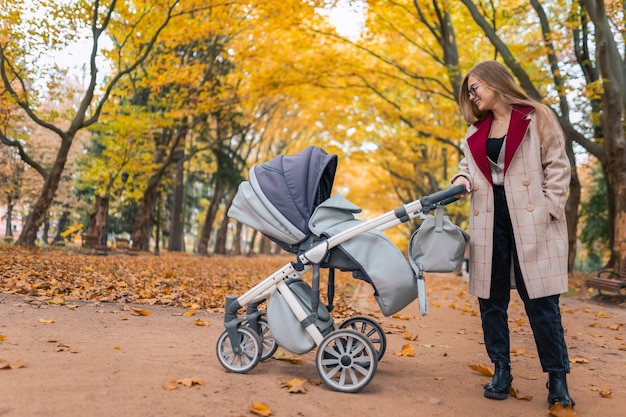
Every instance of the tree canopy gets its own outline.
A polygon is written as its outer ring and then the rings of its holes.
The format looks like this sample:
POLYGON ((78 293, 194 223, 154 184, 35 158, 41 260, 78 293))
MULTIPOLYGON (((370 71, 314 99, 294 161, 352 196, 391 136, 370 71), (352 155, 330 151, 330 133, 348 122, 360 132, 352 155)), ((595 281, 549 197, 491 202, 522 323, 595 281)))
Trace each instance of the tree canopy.
MULTIPOLYGON (((169 250, 194 250, 202 254, 242 251, 241 242, 255 241, 240 225, 234 226, 224 214, 252 164, 315 144, 341 156, 335 188, 373 215, 446 187, 463 153, 460 143, 466 128, 456 105, 463 74, 477 62, 493 58, 506 64, 526 91, 552 107, 566 134, 573 168, 568 209, 571 267, 576 255, 582 187, 577 169, 590 163, 600 165, 606 193, 609 228, 593 227, 607 232, 604 258, 611 264, 626 250, 626 161, 624 134, 624 5, 618 1, 462 0, 333 1, 263 0, 256 3, 206 0, 75 0, 62 2, 3 0, 0 10, 0 151, 14 162, 0 172, 0 178, 11 184, 2 195, 0 206, 17 207, 16 218, 25 223, 17 244, 33 245, 49 225, 58 235, 74 224, 105 239, 110 232, 129 235, 137 249, 146 250, 167 240, 169 250), (59 53, 70 48, 79 65, 66 63, 59 53), (353 20, 336 23, 338 10, 351 10, 353 20)), ((449 207, 457 223, 466 221, 466 202, 449 207)), ((392 232, 402 247, 413 226, 392 232)))

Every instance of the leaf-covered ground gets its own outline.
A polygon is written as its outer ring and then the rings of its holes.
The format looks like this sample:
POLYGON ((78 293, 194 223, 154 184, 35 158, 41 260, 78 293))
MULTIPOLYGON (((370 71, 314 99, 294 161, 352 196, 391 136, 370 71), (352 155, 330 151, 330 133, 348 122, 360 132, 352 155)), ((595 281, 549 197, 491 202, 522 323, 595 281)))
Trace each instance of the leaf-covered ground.
MULTIPOLYGON (((186 308, 200 308, 220 312, 226 295, 241 295, 268 276, 295 259, 295 255, 238 257, 218 256, 205 257, 191 254, 165 252, 157 256, 148 253, 131 255, 113 252, 105 256, 85 253, 75 248, 25 248, 14 246, 0 246, 0 293, 25 295, 39 297, 43 300, 81 300, 175 306, 186 308)), ((346 305, 345 298, 351 296, 354 289, 354 281, 339 272, 337 280, 335 301, 337 312, 345 314, 346 305)))
MULTIPOLYGON (((334 316, 339 323, 343 317, 363 313, 380 323, 387 336, 387 351, 371 384, 357 394, 341 394, 328 389, 317 374, 314 352, 294 356, 280 348, 275 355, 245 375, 225 371, 215 357, 216 342, 223 331, 224 295, 240 295, 289 262, 294 256, 229 257, 163 253, 159 257, 150 254, 93 256, 71 248, 26 249, 13 246, 0 246, 0 391, 0 414, 14 417, 107 415, 184 415, 237 417, 255 415, 302 416, 389 415, 408 417, 417 415, 462 416, 504 416, 547 415, 545 377, 540 367, 530 326, 519 298, 513 295, 509 316, 512 339, 513 392, 506 401, 486 400, 481 393, 491 371, 484 347, 476 298, 467 293, 467 283, 455 274, 428 274, 429 315, 421 316, 416 302, 391 317, 384 317, 372 299, 370 286, 341 273, 337 279, 334 316)), ((590 293, 583 285, 585 274, 571 276, 569 293, 563 296, 561 305, 572 370, 568 380, 571 393, 577 401, 576 410, 552 410, 551 417, 599 414, 605 417, 621 417, 626 406, 626 342, 623 331, 626 326, 625 303, 621 300, 590 293)))

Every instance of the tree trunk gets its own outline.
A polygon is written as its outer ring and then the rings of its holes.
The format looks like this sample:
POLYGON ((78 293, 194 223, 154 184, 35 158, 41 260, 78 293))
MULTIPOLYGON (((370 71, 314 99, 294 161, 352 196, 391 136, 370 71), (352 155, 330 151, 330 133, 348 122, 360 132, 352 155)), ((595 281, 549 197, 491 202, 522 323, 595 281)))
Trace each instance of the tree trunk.
POLYGON ((219 254, 225 255, 227 252, 226 246, 228 231, 229 218, 225 214, 220 222, 220 226, 218 229, 214 249, 214 253, 219 254))
POLYGON ((57 233, 53 239, 52 244, 65 241, 62 235, 66 230, 70 222, 70 212, 66 207, 63 212, 57 226, 57 233))
POLYGON ((267 254, 271 254, 272 250, 271 242, 270 239, 263 235, 261 235, 260 247, 259 248, 259 253, 267 255, 267 254))
POLYGON ((37 234, 43 223, 56 194, 72 143, 75 134, 71 134, 63 138, 54 163, 50 172, 45 179, 44 185, 41 192, 34 205, 25 223, 21 234, 15 245, 26 246, 34 246, 37 238, 37 234))
POLYGON ((106 196, 96 196, 94 211, 91 216, 90 220, 86 234, 91 235, 97 236, 97 242, 103 242, 105 234, 106 224, 107 210, 108 200, 106 196))
POLYGON ((154 209, 158 194, 159 178, 154 174, 149 180, 142 199, 135 216, 135 220, 132 234, 133 248, 134 249, 148 252, 151 234, 151 215, 154 209))
POLYGON ((257 230, 253 229, 253 233, 252 234, 247 252, 248 257, 254 253, 255 243, 256 240, 258 236, 262 236, 257 230))
POLYGON ((603 1, 584 0, 583 2, 594 24, 596 32, 598 60, 603 82, 602 109, 601 117, 606 159, 603 163, 606 172, 607 190, 614 198, 613 204, 609 201, 609 220, 613 228, 613 238, 609 265, 617 265, 622 254, 626 252, 626 141, 624 137, 624 127, 623 123, 625 94, 624 68, 620 53, 615 41, 611 35, 610 26, 606 13, 603 1))
POLYGON ((183 216, 184 194, 184 165, 179 163, 176 170, 176 176, 173 194, 173 199, 168 246, 169 251, 182 251, 183 231, 183 216))
POLYGON ((201 255, 208 256, 208 244, 213 228, 213 223, 216 217, 220 202, 223 196, 223 192, 217 181, 214 187, 213 195, 201 230, 201 234, 196 251, 201 255))
POLYGON ((242 254, 242 247, 241 247, 243 224, 236 222, 236 226, 235 231, 233 235, 232 246, 232 251, 233 255, 238 256, 242 254))
MULTIPOLYGON (((217 235, 214 249, 214 253, 221 254, 227 254, 227 250, 226 246, 228 235, 228 226, 230 222, 227 213, 226 209, 221 220, 217 235)), ((224 205, 228 208, 230 207, 234 198, 234 192, 226 193, 224 205)))
POLYGON ((13 201, 11 196, 8 196, 7 201, 7 209, 5 225, 5 236, 13 236, 12 220, 13 206, 13 201))

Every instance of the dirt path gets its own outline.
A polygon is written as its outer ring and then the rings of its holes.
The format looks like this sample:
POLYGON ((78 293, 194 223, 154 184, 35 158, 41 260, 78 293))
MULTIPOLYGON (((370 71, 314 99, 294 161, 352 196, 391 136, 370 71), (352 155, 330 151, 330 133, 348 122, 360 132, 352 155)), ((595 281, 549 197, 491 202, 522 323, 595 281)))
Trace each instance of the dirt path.
MULTIPOLYGON (((530 329, 516 297, 511 309, 512 347, 517 354, 512 359, 514 386, 521 395, 532 396, 531 401, 509 398, 505 402, 483 399, 481 386, 490 379, 470 369, 469 365, 488 364, 482 341, 476 301, 465 293, 466 284, 459 278, 446 277, 429 296, 430 313, 421 318, 416 301, 395 318, 372 313, 388 333, 387 351, 371 383, 358 394, 335 393, 319 381, 313 352, 301 356, 302 365, 274 359, 261 363, 248 374, 227 373, 216 360, 215 343, 223 329, 222 314, 199 311, 193 316, 184 316, 185 310, 155 306, 132 306, 150 312, 149 316, 135 315, 128 305, 73 302, 69 305, 50 305, 20 296, 0 294, 0 340, 0 359, 13 365, 16 369, 0 369, 0 416, 20 417, 53 416, 208 416, 223 417, 250 416, 249 405, 262 402, 277 416, 380 416, 540 416, 547 415, 545 377, 541 371, 530 329), (306 379, 306 393, 290 394, 281 384, 294 378, 306 379), (414 347, 415 357, 396 355, 406 343, 414 347), (164 388, 174 379, 181 381, 174 390, 164 388), (413 342, 402 337, 403 330, 417 337, 413 342), (194 380, 205 382, 187 387, 182 383, 194 380), (207 326, 194 325, 194 320, 211 323, 207 326)), ((618 304, 601 305, 596 298, 563 297, 562 306, 571 359, 581 358, 572 367, 569 383, 579 416, 623 417, 626 409, 626 310, 618 304), (600 390, 612 390, 611 398, 602 398, 600 390)))

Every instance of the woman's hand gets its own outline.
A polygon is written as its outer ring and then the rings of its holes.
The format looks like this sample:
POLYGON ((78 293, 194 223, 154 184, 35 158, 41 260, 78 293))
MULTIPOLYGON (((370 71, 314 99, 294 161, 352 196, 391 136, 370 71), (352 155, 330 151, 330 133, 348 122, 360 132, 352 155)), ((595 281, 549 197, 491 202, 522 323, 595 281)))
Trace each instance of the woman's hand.
POLYGON ((452 186, 456 186, 463 185, 468 193, 461 194, 456 196, 455 197, 460 199, 471 192, 471 185, 469 181, 466 177, 462 176, 460 176, 456 178, 452 184, 452 186))

